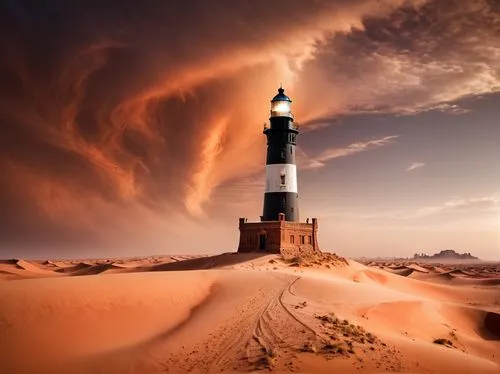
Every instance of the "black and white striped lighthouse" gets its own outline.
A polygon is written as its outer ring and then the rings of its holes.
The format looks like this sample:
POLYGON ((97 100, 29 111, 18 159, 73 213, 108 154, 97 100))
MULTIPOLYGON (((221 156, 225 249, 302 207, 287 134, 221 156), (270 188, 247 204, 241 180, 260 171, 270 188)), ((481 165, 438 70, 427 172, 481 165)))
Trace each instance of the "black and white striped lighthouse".
POLYGON ((238 252, 264 251, 270 253, 279 253, 284 256, 290 256, 294 257, 320 253, 318 242, 318 222, 316 218, 312 218, 311 223, 299 221, 297 174, 295 159, 296 138, 299 133, 298 126, 293 120, 290 98, 285 95, 285 91, 281 86, 277 94, 271 101, 270 125, 264 125, 264 133, 267 138, 266 182, 265 187, 263 214, 260 222, 248 222, 246 217, 240 217, 238 226, 240 233, 238 252))
POLYGON ((263 129, 267 139, 266 181, 264 203, 262 221, 275 221, 279 220, 279 214, 283 212, 286 221, 299 221, 298 193, 297 184, 297 173, 295 159, 295 154, 296 136, 299 134, 298 127, 293 121, 293 116, 291 110, 291 101, 289 97, 285 95, 284 90, 281 86, 277 94, 271 101, 270 126, 263 129))

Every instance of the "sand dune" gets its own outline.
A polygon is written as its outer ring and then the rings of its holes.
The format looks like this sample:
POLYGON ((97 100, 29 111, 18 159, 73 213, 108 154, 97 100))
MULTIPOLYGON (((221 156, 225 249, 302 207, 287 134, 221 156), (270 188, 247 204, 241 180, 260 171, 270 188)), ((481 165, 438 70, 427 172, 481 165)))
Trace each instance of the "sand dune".
POLYGON ((106 272, 109 273, 118 272, 122 271, 127 268, 123 266, 118 266, 112 263, 105 263, 103 264, 98 264, 85 267, 72 271, 71 274, 73 276, 94 275, 106 272))
POLYGON ((226 267, 231 265, 240 264, 247 261, 251 261, 256 259, 262 257, 262 254, 257 254, 253 253, 247 254, 225 253, 220 255, 208 257, 204 257, 172 262, 156 264, 145 268, 145 270, 152 271, 161 271, 184 270, 210 269, 226 267))
POLYGON ((74 265, 70 265, 62 266, 53 264, 58 268, 54 271, 61 273, 72 273, 79 270, 86 269, 93 266, 93 265, 82 262, 81 262, 74 265))
POLYGON ((383 268, 383 270, 387 270, 394 274, 395 274, 406 277, 410 277, 418 279, 422 279, 426 278, 429 274, 429 271, 421 271, 409 266, 405 266, 394 269, 387 268, 383 268))
MULTIPOLYGON (((353 373, 405 372, 418 373, 499 373, 500 366, 500 294, 498 286, 493 284, 476 285, 456 284, 456 281, 478 281, 470 275, 454 275, 447 269, 441 274, 435 269, 408 264, 383 270, 330 256, 305 260, 283 259, 275 255, 222 255, 189 259, 156 258, 125 260, 71 262, 60 264, 22 262, 20 272, 50 271, 59 277, 0 281, 0 373, 151 373, 272 371, 276 372, 353 373), (416 279, 413 275, 450 278, 441 282, 416 279)), ((17 267, 16 263, 1 264, 5 267, 17 267)))
POLYGON ((0 373, 39 372, 41 365, 46 371, 59 369, 68 362, 141 343, 169 331, 188 317, 191 310, 209 296, 213 282, 211 274, 204 273, 188 274, 162 273, 146 273, 142 274, 113 274, 105 277, 79 277, 14 281, 0 283, 0 315, 2 323, 2 333, 0 337, 0 373))
POLYGON ((444 274, 449 274, 453 276, 466 276, 475 275, 475 273, 473 273, 467 272, 461 269, 454 269, 441 273, 444 274))
POLYGON ((454 275, 449 273, 443 273, 431 278, 427 278, 427 280, 432 281, 441 281, 448 282, 452 283, 456 285, 481 286, 493 286, 500 285, 500 278, 491 278, 489 277, 485 278, 473 277, 475 278, 470 278, 459 276, 454 275))
POLYGON ((5 280, 12 279, 33 278, 44 277, 59 276, 54 271, 45 269, 42 265, 32 262, 21 259, 17 260, 7 260, 0 263, 0 278, 5 280))
POLYGON ((38 266, 34 263, 22 259, 18 260, 17 260, 15 264, 17 268, 33 273, 38 273, 42 274, 46 273, 50 273, 50 271, 47 271, 38 266))
POLYGON ((429 269, 427 269, 423 267, 416 264, 411 264, 406 266, 407 268, 412 269, 419 272, 425 273, 429 273, 429 269))
POLYGON ((405 267, 401 267, 403 268, 393 269, 387 269, 390 271, 394 274, 395 274, 406 277, 409 276, 415 272, 415 270, 405 267))

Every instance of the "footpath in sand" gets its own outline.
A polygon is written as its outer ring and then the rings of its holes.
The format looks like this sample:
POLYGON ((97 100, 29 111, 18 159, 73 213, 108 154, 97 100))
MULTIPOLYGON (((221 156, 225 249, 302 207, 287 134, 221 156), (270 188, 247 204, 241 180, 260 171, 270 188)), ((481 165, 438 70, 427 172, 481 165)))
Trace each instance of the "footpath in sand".
POLYGON ((33 274, 23 279, 17 272, 0 283, 0 373, 122 373, 237 372, 257 371, 327 373, 335 372, 350 373, 408 372, 416 373, 500 373, 500 288, 496 285, 443 284, 416 279, 393 271, 410 269, 427 275, 426 270, 413 265, 407 269, 385 270, 372 268, 331 255, 309 260, 285 260, 275 255, 264 256, 227 254, 205 258, 120 261, 42 264, 24 265, 40 277, 35 279, 33 274), (47 276, 49 268, 60 276, 47 276))

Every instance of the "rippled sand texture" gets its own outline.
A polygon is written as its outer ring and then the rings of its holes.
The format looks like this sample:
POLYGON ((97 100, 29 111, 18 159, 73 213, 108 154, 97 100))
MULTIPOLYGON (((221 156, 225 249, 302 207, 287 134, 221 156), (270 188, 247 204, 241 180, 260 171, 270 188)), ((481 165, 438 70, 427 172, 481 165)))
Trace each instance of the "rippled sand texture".
POLYGON ((45 261, 8 260, 0 263, 0 373, 122 373, 243 372, 251 371, 341 373, 409 372, 416 373, 500 373, 500 267, 496 264, 467 266, 375 263, 365 265, 330 254, 310 259, 284 259, 276 255, 224 254, 210 257, 171 256, 121 260, 45 261))

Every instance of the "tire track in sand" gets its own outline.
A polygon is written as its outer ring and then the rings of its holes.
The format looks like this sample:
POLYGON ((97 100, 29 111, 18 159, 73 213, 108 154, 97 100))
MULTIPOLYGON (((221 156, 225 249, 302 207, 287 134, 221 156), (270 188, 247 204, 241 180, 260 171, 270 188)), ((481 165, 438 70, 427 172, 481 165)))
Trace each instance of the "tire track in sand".
POLYGON ((195 348, 195 354, 189 355, 183 359, 183 368, 187 370, 216 371, 245 371, 255 369, 263 369, 291 363, 298 350, 302 348, 306 342, 313 342, 317 337, 317 333, 309 326, 296 317, 292 311, 288 309, 283 301, 283 296, 289 291, 291 286, 300 278, 295 276, 279 274, 271 285, 263 288, 236 311, 226 323, 195 348))

